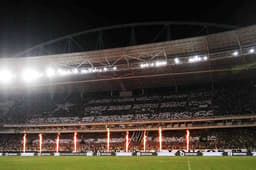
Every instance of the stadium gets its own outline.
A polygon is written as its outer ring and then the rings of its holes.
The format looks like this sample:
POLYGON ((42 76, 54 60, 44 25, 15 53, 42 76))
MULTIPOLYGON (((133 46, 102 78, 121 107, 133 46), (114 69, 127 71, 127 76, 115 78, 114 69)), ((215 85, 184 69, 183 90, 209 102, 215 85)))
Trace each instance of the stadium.
MULTIPOLYGON (((91 29, 67 35, 29 48, 11 57, 0 58, 0 169, 142 169, 178 169, 182 170, 201 169, 255 169, 256 139, 256 25, 241 27, 208 23, 194 22, 149 22, 115 25, 91 29), (157 36, 153 36, 153 42, 145 41, 141 42, 137 40, 139 30, 156 30, 160 28, 157 36), (173 34, 170 39, 170 28, 176 28, 189 29, 192 34, 182 36, 173 34), (129 37, 126 44, 113 45, 112 40, 125 32, 129 37), (84 37, 96 40, 97 48, 82 49, 84 37)), ((147 37, 154 34, 149 31, 147 37)))

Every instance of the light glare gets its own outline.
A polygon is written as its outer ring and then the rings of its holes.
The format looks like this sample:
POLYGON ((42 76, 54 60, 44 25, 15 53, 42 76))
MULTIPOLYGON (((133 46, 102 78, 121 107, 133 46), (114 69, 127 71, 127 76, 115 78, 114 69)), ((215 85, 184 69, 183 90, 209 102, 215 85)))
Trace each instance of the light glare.
POLYGON ((254 53, 255 51, 252 47, 249 51, 249 53, 254 53))
POLYGON ((55 70, 52 68, 48 68, 46 71, 46 75, 47 77, 51 77, 55 76, 55 70))
POLYGON ((1 70, 0 73, 0 82, 4 84, 9 84, 12 80, 14 76, 9 70, 1 70))
POLYGON ((76 68, 72 70, 72 73, 77 74, 79 73, 78 69, 76 68))
POLYGON ((180 62, 179 58, 175 58, 174 60, 175 64, 179 64, 180 62))
POLYGON ((59 74, 62 76, 69 75, 70 74, 70 70, 58 69, 57 73, 58 71, 58 75, 59 74))
POLYGON ((23 81, 28 82, 26 83, 32 82, 36 80, 42 76, 42 74, 41 74, 37 71, 33 69, 27 69, 22 72, 22 77, 23 81))
POLYGON ((234 51, 232 55, 234 56, 238 56, 239 52, 238 54, 238 51, 234 51))

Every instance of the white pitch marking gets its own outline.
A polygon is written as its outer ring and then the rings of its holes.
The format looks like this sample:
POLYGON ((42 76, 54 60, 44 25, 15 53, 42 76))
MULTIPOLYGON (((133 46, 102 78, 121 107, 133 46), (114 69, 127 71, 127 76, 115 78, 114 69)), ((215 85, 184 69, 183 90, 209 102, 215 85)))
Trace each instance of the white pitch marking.
POLYGON ((188 158, 187 161, 188 170, 191 170, 190 160, 188 158))

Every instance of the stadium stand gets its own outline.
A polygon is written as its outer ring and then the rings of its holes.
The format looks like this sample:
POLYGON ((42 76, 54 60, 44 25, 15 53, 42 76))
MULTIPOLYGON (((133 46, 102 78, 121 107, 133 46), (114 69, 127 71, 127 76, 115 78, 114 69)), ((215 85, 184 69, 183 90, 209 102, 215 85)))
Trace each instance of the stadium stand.
MULTIPOLYGON (((252 151, 256 148, 255 139, 256 128, 247 128, 245 129, 229 129, 199 130, 192 131, 191 136, 191 152, 195 152, 199 150, 215 150, 223 151, 224 149, 252 151)), ((106 133, 87 133, 85 134, 78 134, 77 144, 77 152, 87 152, 91 151, 98 152, 96 151, 105 152, 106 150, 106 133)), ((173 151, 178 150, 185 150, 186 146, 186 142, 185 135, 184 131, 163 131, 163 150, 173 151)), ((22 135, 3 135, 2 133, 0 140, 0 150, 3 152, 18 152, 22 150, 22 135)), ((111 133, 110 148, 111 151, 116 152, 125 151, 125 133, 114 132, 116 133, 111 133)), ((142 133, 136 132, 130 133, 129 150, 132 151, 139 151, 143 150, 142 133)), ((73 152, 73 133, 67 134, 60 134, 60 152, 73 152)), ((56 134, 43 134, 43 147, 42 152, 55 152, 55 144, 56 134)), ((147 139, 147 151, 151 151, 153 152, 158 151, 159 147, 159 140, 157 132, 149 132, 147 139)), ((28 134, 27 149, 28 152, 38 152, 38 146, 39 144, 38 135, 28 134)))
POLYGON ((213 89, 205 89, 190 87, 194 89, 192 92, 189 88, 185 91, 181 91, 176 92, 166 89, 167 92, 161 94, 161 89, 154 89, 154 93, 150 92, 152 89, 146 94, 127 98, 125 97, 119 97, 103 96, 106 98, 93 98, 89 96, 81 96, 75 93, 70 95, 60 94, 52 98, 49 95, 43 94, 31 96, 8 97, 7 99, 2 98, 1 109, 2 121, 4 121, 4 117, 8 122, 18 123, 25 122, 30 124, 57 123, 93 122, 131 121, 134 120, 169 120, 199 118, 219 116, 238 115, 242 114, 247 115, 254 114, 256 109, 255 96, 255 88, 253 83, 241 85, 224 87, 216 87, 213 89), (25 115, 21 113, 26 113, 25 115))
MULTIPOLYGON (((109 96, 99 97, 87 96, 78 97, 80 94, 62 95, 56 96, 51 100, 49 96, 42 94, 35 96, 21 96, 14 98, 10 96, 6 99, 2 98, 2 106, 1 114, 2 122, 7 121, 11 121, 14 123, 34 125, 73 123, 108 122, 127 122, 132 121, 165 120, 201 119, 221 116, 238 115, 254 115, 255 111, 255 87, 253 83, 244 82, 237 85, 226 85, 217 86, 212 89, 205 86, 197 88, 193 86, 175 92, 168 88, 154 89, 145 89, 144 95, 140 95, 127 97, 113 97, 109 96), (22 119, 18 114, 27 113, 22 115, 22 119), (6 120, 7 115, 11 116, 6 120)), ((240 129, 211 129, 191 131, 191 150, 206 149, 206 150, 217 149, 240 149, 255 150, 255 128, 240 129)), ((78 143, 78 152, 94 151, 98 151, 102 152, 106 151, 106 133, 79 133, 77 141, 78 143)), ((181 150, 185 148, 185 131, 163 131, 163 147, 170 151, 175 150, 181 150)), ((15 152, 22 150, 22 134, 12 134, 6 135, 2 134, 0 141, 1 150, 4 152, 15 152)), ((124 151, 125 136, 124 132, 111 133, 110 148, 113 151, 124 151)), ((139 131, 130 132, 130 140, 129 147, 131 151, 137 151, 142 150, 142 143, 143 133, 139 131)), ((72 152, 73 148, 73 133, 65 133, 60 135, 60 151, 65 152, 72 152)), ((55 146, 56 133, 52 134, 43 134, 43 152, 54 152, 55 146)), ((147 151, 157 151, 158 147, 158 132, 147 132, 147 151)), ((38 151, 38 134, 28 135, 27 150, 33 152, 38 151)), ((135 125, 139 127, 149 128, 154 125, 135 125)), ((76 130, 76 127, 68 127, 69 130, 76 130)), ((121 124, 119 128, 123 128, 121 124)))
MULTIPOLYGON (((205 151, 238 150, 242 152, 251 152, 256 150, 255 140, 256 114, 255 58, 254 49, 256 38, 256 26, 233 31, 181 40, 104 50, 29 58, 34 65, 40 63, 48 65, 50 60, 57 65, 67 65, 73 68, 56 68, 59 72, 54 81, 47 76, 43 77, 33 77, 42 80, 29 84, 9 88, 3 86, 0 97, 0 153, 17 152, 60 152, 73 153, 95 152, 93 153, 131 151, 135 152, 178 151, 195 152, 203 150, 205 151), (107 55, 109 63, 117 63, 107 67, 99 64, 106 62, 107 55), (135 56, 128 61, 122 56, 135 56), (80 70, 73 69, 74 66, 78 66, 83 65, 80 70), (237 35, 240 41, 238 49, 237 42, 237 35), (181 56, 178 64, 176 56, 181 56)), ((13 63, 18 63, 19 67, 23 67, 24 62, 17 58, 8 60, 13 63)), ((17 79, 16 84, 21 83, 17 79)))

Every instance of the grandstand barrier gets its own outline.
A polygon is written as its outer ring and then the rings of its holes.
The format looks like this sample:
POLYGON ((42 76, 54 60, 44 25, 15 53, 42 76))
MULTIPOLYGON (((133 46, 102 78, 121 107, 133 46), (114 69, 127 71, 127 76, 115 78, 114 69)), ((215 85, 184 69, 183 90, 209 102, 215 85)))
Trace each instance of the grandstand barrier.
POLYGON ((223 156, 223 152, 202 152, 202 156, 223 156))
POLYGON ((222 155, 227 156, 232 156, 232 152, 226 152, 222 155))
POLYGON ((157 155, 156 152, 137 152, 136 155, 139 156, 156 156, 157 155))
POLYGON ((35 156, 35 153, 21 153, 21 156, 35 156))
POLYGON ((21 154, 15 153, 5 153, 5 156, 19 156, 21 154))
POLYGON ((95 154, 92 152, 88 152, 87 151, 86 156, 93 156, 95 154))
POLYGON ((131 152, 116 152, 116 156, 133 156, 133 153, 131 152))
POLYGON ((53 154, 49 153, 41 153, 40 156, 51 156, 53 154))
POLYGON ((184 156, 201 156, 201 153, 199 152, 185 152, 184 156))
POLYGON ((60 156, 60 153, 59 152, 55 152, 54 155, 55 156, 60 156))
POLYGON ((60 156, 85 156, 88 154, 86 153, 81 153, 73 152, 71 153, 60 153, 60 156))
POLYGON ((248 156, 250 155, 246 152, 232 152, 231 156, 248 156))
POLYGON ((157 152, 157 156, 175 156, 175 153, 171 152, 157 152))
POLYGON ((96 156, 115 156, 117 154, 114 152, 98 152, 97 151, 96 156))
POLYGON ((256 152, 209 152, 188 152, 178 151, 176 152, 68 152, 60 153, 62 152, 56 153, 57 152, 53 153, 54 152, 49 153, 45 152, 46 153, 38 153, 34 152, 22 153, 13 153, 15 152, 7 153, 0 152, 0 156, 256 156, 256 152))
POLYGON ((201 156, 202 155, 201 152, 187 152, 181 151, 177 151, 175 155, 178 156, 201 156))

